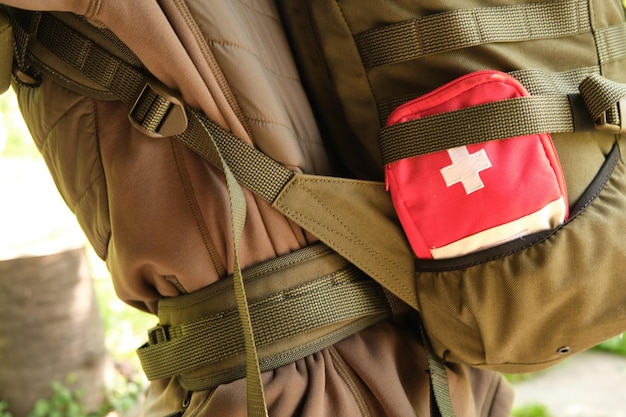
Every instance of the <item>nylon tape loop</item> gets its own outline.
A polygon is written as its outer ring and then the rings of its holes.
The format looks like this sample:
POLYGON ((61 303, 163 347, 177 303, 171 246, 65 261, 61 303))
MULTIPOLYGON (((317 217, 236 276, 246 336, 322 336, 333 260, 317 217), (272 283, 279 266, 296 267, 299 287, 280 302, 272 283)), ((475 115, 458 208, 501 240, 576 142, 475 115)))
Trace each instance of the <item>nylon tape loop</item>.
POLYGON ((626 23, 621 23, 621 24, 600 28, 596 30, 595 37, 596 44, 598 51, 598 56, 600 64, 605 64, 622 58, 626 56, 626 23))
POLYGON ((574 132, 574 122, 569 100, 566 96, 527 96, 492 102, 445 113, 441 113, 385 127, 378 133, 384 165, 402 159, 427 154, 469 144, 546 132, 574 132), (458 134, 470 130, 472 135, 458 134))
POLYGON ((455 10, 426 16, 416 20, 402 22, 360 33, 354 37, 365 68, 369 69, 374 67, 418 58, 436 53, 496 42, 516 42, 526 40, 562 37, 590 31, 588 0, 562 0, 514 5, 455 10))
POLYGON ((13 58, 13 32, 12 27, 8 19, 0 9, 0 94, 4 93, 10 86, 12 68, 13 58))
POLYGON ((617 133, 621 133, 626 132, 626 84, 617 83, 597 74, 588 77, 583 80, 580 85, 580 90, 589 112, 598 130, 617 133))

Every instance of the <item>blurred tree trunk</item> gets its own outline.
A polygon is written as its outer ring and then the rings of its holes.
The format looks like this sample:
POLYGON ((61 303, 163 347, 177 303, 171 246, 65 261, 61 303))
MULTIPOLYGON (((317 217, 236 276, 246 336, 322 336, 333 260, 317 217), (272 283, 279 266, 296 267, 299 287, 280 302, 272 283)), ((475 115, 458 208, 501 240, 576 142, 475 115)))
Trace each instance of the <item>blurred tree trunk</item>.
POLYGON ((104 340, 104 329, 93 287, 84 247, 41 256, 32 256, 0 261, 0 400, 6 401, 14 417, 26 417, 38 399, 51 398, 50 381, 66 383, 68 375, 74 375, 77 380, 69 387, 83 391, 83 402, 87 410, 95 410, 104 400, 104 383, 107 372, 111 367, 104 340))

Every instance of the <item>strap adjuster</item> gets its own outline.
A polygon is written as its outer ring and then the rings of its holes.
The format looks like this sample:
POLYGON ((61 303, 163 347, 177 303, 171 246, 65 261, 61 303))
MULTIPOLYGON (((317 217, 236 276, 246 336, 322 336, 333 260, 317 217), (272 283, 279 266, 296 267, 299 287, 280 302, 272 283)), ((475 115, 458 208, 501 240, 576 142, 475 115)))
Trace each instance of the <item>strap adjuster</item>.
POLYGON ((129 119, 132 125, 146 135, 155 138, 169 137, 178 135, 182 133, 187 129, 188 121, 183 101, 176 93, 159 82, 155 80, 148 80, 132 105, 129 114, 129 119))
POLYGON ((148 330, 148 337, 149 345, 156 345, 170 340, 168 326, 164 326, 160 324, 148 330))
POLYGON ((595 124, 596 129, 601 131, 613 133, 626 133, 626 97, 622 97, 612 108, 602 113, 598 119, 596 119, 595 124), (613 114, 611 116, 611 109, 613 114))
POLYGON ((589 113, 594 121, 595 128, 598 130, 613 133, 626 133, 626 84, 619 83, 606 78, 599 74, 592 74, 584 79, 580 84, 579 88, 589 113))

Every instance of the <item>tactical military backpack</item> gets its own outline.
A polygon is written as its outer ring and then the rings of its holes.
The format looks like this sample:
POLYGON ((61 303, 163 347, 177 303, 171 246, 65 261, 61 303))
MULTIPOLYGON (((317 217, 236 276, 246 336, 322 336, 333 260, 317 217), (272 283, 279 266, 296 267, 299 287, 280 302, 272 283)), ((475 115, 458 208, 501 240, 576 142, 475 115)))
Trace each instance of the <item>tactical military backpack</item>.
MULTIPOLYGON (((460 10, 443 1, 314 1, 279 0, 279 4, 299 66, 327 142, 342 167, 335 178, 294 173, 243 142, 146 79, 135 58, 117 50, 114 42, 97 49, 102 32, 94 35, 85 24, 67 24, 69 17, 44 14, 46 19, 31 19, 30 13, 11 12, 17 43, 18 70, 26 73, 33 68, 76 88, 82 93, 111 94, 132 105, 131 117, 140 129, 151 135, 173 136, 225 172, 237 214, 239 184, 255 192, 382 286, 396 312, 408 306, 419 315, 415 331, 423 330, 430 354, 436 398, 444 415, 452 413, 445 389, 445 371, 437 365, 440 360, 507 372, 527 372, 542 369, 626 330, 626 167, 622 159, 626 86, 626 27, 620 1, 589 2, 585 0, 464 2, 460 10), (550 133, 564 173, 569 215, 564 223, 490 247, 452 258, 418 259, 410 246, 383 181, 385 167, 402 160, 471 145, 550 133), (454 109, 385 126, 393 109, 467 74, 485 70, 496 71, 519 82, 528 94, 454 109), (72 42, 90 42, 89 53, 76 59, 72 42), (51 41, 41 34, 52 25, 57 39, 51 41), (99 68, 113 68, 103 81, 99 68), (153 104, 132 102, 138 96, 153 104)), ((170 342, 162 327, 140 353, 155 378, 163 374, 157 364, 173 346, 170 342)), ((196 369, 180 371, 174 363, 165 373, 201 380, 196 369)), ((262 370, 273 366, 262 359, 262 370)), ((241 229, 234 214, 234 231, 241 229)), ((324 346, 308 340, 305 346, 324 346)), ((443 217, 425 221, 447 222, 443 217)))
MULTIPOLYGON (((621 157, 624 95, 626 30, 621 2, 592 2, 573 0, 529 2, 464 2, 462 10, 441 1, 364 2, 360 1, 282 2, 294 47, 329 142, 352 175, 381 181, 385 166, 402 159, 475 143, 550 131, 565 174, 570 210, 569 220, 559 227, 453 259, 415 260, 415 290, 411 295, 395 292, 405 301, 416 295, 411 304, 419 311, 436 354, 445 359, 510 372, 524 372, 543 368, 624 330, 624 262, 626 253, 620 225, 624 225, 624 168, 621 157), (395 107, 466 74, 484 70, 505 71, 523 84, 531 95, 438 114, 387 127, 384 122, 395 107)), ((392 266, 396 249, 389 249, 389 257, 377 259, 392 266)), ((416 193, 421 185, 419 177, 415 181, 416 193)))

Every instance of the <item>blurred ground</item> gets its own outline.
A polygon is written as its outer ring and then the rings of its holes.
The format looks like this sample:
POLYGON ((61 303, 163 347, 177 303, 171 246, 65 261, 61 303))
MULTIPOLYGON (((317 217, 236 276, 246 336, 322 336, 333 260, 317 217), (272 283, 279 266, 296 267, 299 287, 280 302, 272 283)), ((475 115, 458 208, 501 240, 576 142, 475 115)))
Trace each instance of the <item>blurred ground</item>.
POLYGON ((515 384, 516 396, 516 405, 521 405, 534 403, 546 405, 552 417, 626 417, 626 358, 614 354, 595 351, 589 351, 577 355, 551 369, 538 373, 531 378, 515 384))

